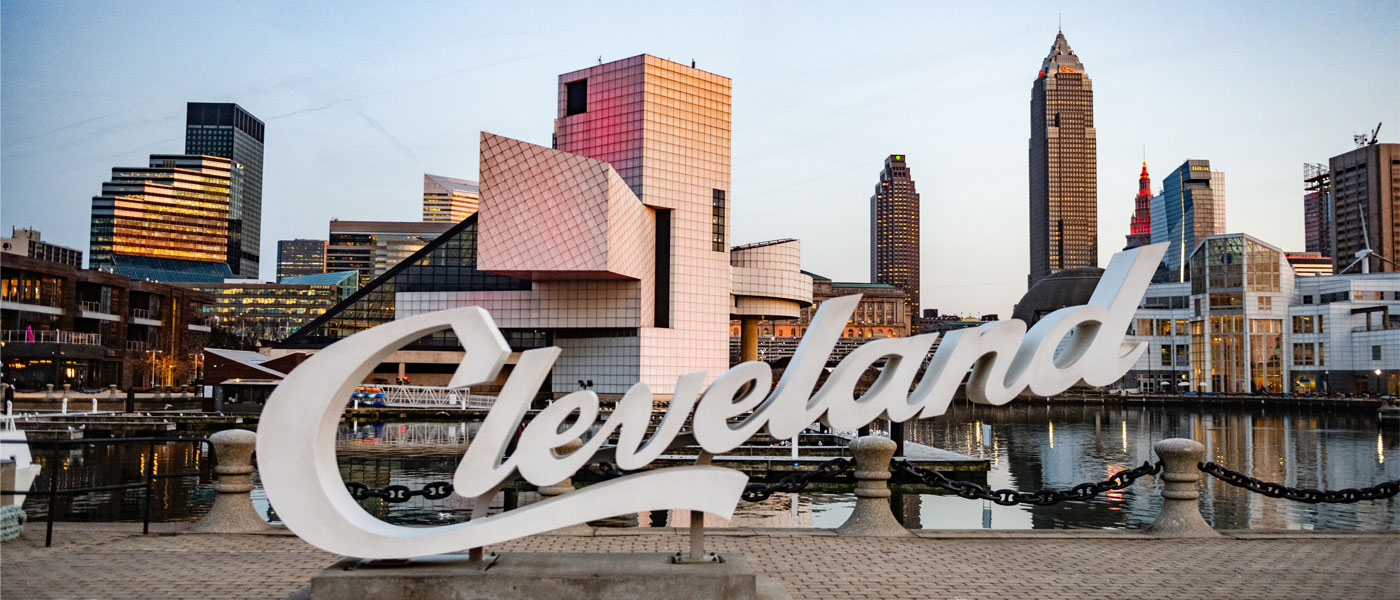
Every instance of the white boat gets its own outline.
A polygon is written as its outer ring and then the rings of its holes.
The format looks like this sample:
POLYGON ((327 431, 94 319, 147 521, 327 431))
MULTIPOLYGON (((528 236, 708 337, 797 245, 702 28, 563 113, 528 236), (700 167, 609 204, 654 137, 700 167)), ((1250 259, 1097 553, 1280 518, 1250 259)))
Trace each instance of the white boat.
MULTIPOLYGON (((24 430, 5 428, 0 431, 0 458, 9 459, 15 462, 15 491, 28 491, 32 483, 40 471, 40 466, 33 463, 24 430)), ((23 505, 26 495, 16 494, 9 496, 6 500, 17 506, 23 505)))

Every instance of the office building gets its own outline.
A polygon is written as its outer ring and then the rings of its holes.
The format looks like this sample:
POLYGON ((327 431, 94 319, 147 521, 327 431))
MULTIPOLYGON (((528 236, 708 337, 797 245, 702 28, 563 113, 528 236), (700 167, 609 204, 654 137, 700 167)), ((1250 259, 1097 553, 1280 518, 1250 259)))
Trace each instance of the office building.
POLYGON ((423 210, 422 221, 427 222, 442 222, 457 223, 478 211, 480 199, 479 182, 470 181, 425 173, 423 191, 423 210))
POLYGON ((137 279, 168 282, 221 281, 231 275, 227 263, 230 160, 211 156, 151 155, 148 168, 113 168, 110 182, 103 183, 101 195, 93 197, 91 221, 89 267, 137 279))
POLYGON ((1031 104, 1030 173, 1030 268, 1028 287, 1044 277, 1064 269, 1097 266, 1097 157, 1093 110, 1092 82, 1061 31, 1057 36, 1049 54, 1044 60, 1033 85, 1031 104))
POLYGON ((231 334, 251 341, 274 342, 283 340, 307 323, 350 296, 358 289, 358 271, 343 271, 339 272, 287 277, 276 283, 241 280, 231 280, 215 284, 188 284, 191 288, 211 295, 214 301, 202 309, 206 320, 231 334))
POLYGON ((911 329, 911 319, 907 309, 904 291, 890 284, 859 282, 841 282, 813 273, 801 271, 810 281, 811 305, 800 309, 796 317, 787 319, 764 318, 756 322, 757 357, 749 360, 742 356, 742 324, 740 320, 730 321, 730 361, 736 363, 754 359, 772 363, 791 357, 805 334, 810 323, 822 303, 832 298, 860 293, 861 298, 828 360, 833 364, 864 343, 877 339, 908 336, 911 329))
POLYGON ((1322 276, 1333 275, 1332 258, 1320 252, 1287 252, 1286 258, 1298 277, 1322 276))
POLYGON ((905 293, 906 315, 917 315, 920 307, 920 200, 904 155, 897 154, 888 156, 870 201, 871 218, 870 225, 870 278, 872 282, 892 285, 905 293))
POLYGON ((1162 179, 1162 192, 1151 199, 1151 243, 1170 243, 1154 282, 1188 281, 1186 259, 1199 243, 1207 237, 1225 233, 1225 190, 1224 173, 1212 170, 1208 160, 1188 160, 1162 179))
MULTIPOLYGON (((791 239, 737 248, 732 269, 729 236, 730 80, 695 68, 643 55, 561 75, 553 149, 483 132, 480 145, 481 199, 479 212, 462 221, 278 346, 277 353, 316 348, 383 321, 469 304, 487 309, 514 350, 556 345, 562 351, 541 394, 559 395, 584 388, 614 400, 639 380, 661 401, 671 397, 678 376, 704 370, 711 379, 728 368, 728 322, 763 312, 792 319, 812 300, 791 239)), ((418 382, 434 385, 446 382, 462 355, 451 333, 435 334, 386 359, 418 382)))
POLYGON ((3 343, 3 380, 23 390, 70 384, 76 389, 116 385, 122 388, 189 384, 199 378, 201 355, 211 329, 202 316, 203 307, 214 300, 207 294, 167 284, 136 280, 123 276, 25 256, 6 255, 0 265, 0 339, 3 343))
POLYGON ((1331 231, 1332 211, 1330 174, 1327 165, 1306 163, 1304 167, 1304 204, 1305 252, 1318 252, 1330 258, 1332 250, 1331 231))
POLYGON ((82 251, 41 241, 41 233, 38 229, 13 227, 12 236, 5 238, 0 238, 0 252, 22 256, 26 256, 67 265, 77 268, 82 268, 82 251))
POLYGON ((235 276, 247 278, 259 277, 264 135, 264 123, 237 104, 190 102, 187 107, 185 154, 221 157, 231 161, 226 252, 226 261, 235 276))
POLYGON ((1395 216, 1400 200, 1400 143, 1367 145, 1331 158, 1328 164, 1331 178, 1333 262, 1336 273, 1369 272, 1394 272, 1400 251, 1400 234, 1395 216), (1357 264, 1357 253, 1367 248, 1368 240, 1370 249, 1381 256, 1370 256, 1361 264, 1357 264))
POLYGON ((1400 274, 1384 273, 1298 277, 1281 250, 1244 233, 1207 237, 1189 257, 1190 281, 1150 284, 1129 332, 1128 342, 1146 342, 1149 348, 1121 382, 1123 386, 1148 392, 1257 393, 1352 393, 1395 394, 1400 392, 1400 274))
POLYGON ((327 244, 326 240, 296 239, 278 241, 278 251, 276 280, 280 282, 287 277, 321 274, 326 272, 326 256, 327 244))
POLYGON ((359 281, 361 288, 374 278, 385 273, 388 269, 419 250, 452 227, 456 223, 442 222, 344 221, 332 219, 329 224, 328 240, 325 253, 325 271, 330 272, 353 270, 359 271, 359 281))
POLYGON ((1151 211, 1150 206, 1152 197, 1151 188, 1151 180, 1144 160, 1139 178, 1139 189, 1134 200, 1134 211, 1130 223, 1130 231, 1126 238, 1125 249, 1131 249, 1151 243, 1151 211))

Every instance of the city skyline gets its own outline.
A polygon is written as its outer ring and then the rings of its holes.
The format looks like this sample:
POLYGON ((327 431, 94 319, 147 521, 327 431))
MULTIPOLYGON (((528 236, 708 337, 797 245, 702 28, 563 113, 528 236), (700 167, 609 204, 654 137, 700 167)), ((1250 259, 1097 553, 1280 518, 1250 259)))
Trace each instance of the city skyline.
MULTIPOLYGON (((134 76, 114 66, 207 31, 140 23, 135 14, 7 5, 3 29, 3 198, 3 226, 35 226, 55 243, 87 251, 86 224, 58 218, 81 208, 114 165, 133 164, 149 153, 178 153, 185 101, 237 102, 269 123, 261 254, 272 257, 276 240, 321 236, 327 220, 414 220, 421 208, 420 181, 425 171, 474 178, 477 131, 496 131, 548 146, 551 131, 531 117, 542 103, 534 92, 508 102, 477 92, 496 87, 552 88, 554 74, 601 56, 605 61, 647 52, 735 78, 732 245, 783 237, 848 242, 806 244, 803 267, 841 280, 863 279, 868 263, 848 225, 866 213, 869 161, 895 147, 918 158, 924 177, 942 182, 923 233, 923 305, 959 313, 1007 312, 1023 291, 1025 184, 985 186, 985 182, 1025 182, 1026 94, 1055 24, 1053 11, 1004 9, 998 12, 910 8, 911 18, 874 50, 855 44, 824 47, 781 33, 791 52, 756 52, 771 43, 766 30, 785 14, 741 8, 722 18, 674 7, 647 17, 621 10, 600 17, 558 9, 558 23, 523 23, 506 7, 447 8, 422 40, 411 41, 425 14, 411 10, 384 16, 365 7, 346 6, 346 24, 318 24, 309 9, 250 6, 249 15, 269 28, 257 58, 281 51, 298 58, 278 65, 259 60, 171 83, 144 79, 139 87, 110 93, 112 79, 134 76), (561 25, 571 19, 608 22, 637 33, 608 41, 561 25), (698 21, 693 34, 662 34, 656 25, 679 17, 698 21), (470 22, 485 32, 477 42, 454 40, 454 24, 470 22), (129 48, 93 59, 124 25, 129 48), (950 76, 966 83, 956 96, 940 86, 950 76), (987 244, 988 233, 1004 231, 1005 244, 987 244), (737 29, 724 26, 738 19, 753 23, 737 29)), ((1381 25, 1398 16, 1395 5, 1372 3, 1263 12, 1264 5, 1206 8, 1214 18, 1185 27, 1190 11, 1088 6, 1065 11, 1065 31, 1094 70, 1098 139, 1099 259, 1121 247, 1122 219, 1132 211, 1133 176, 1146 141, 1148 161, 1169 166, 1202 155, 1231 174, 1229 231, 1244 231, 1289 250, 1303 249, 1298 166, 1351 150, 1351 135, 1400 118, 1393 96, 1400 77, 1383 62, 1400 48, 1400 35, 1381 25), (1134 32, 1144 22, 1181 29, 1173 44, 1143 47, 1134 32), (1192 67, 1202 86, 1188 91, 1161 85, 1175 70, 1192 67), (1328 71, 1328 86, 1288 87, 1297 70, 1328 71), (1301 39, 1327 40, 1299 50, 1301 39), (1327 94, 1332 84, 1348 93, 1327 94)), ((865 15, 834 23, 807 20, 802 38, 858 26, 865 15)), ((205 42, 184 59, 194 65, 228 58, 205 42)), ((170 23, 190 23, 197 11, 172 7, 170 23)), ((264 260, 261 276, 272 279, 271 261, 264 260)))

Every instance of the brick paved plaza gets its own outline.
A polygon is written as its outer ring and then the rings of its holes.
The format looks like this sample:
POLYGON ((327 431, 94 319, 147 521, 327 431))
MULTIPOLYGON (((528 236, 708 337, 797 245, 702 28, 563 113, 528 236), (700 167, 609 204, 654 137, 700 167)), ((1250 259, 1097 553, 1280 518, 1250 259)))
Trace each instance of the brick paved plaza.
MULTIPOLYGON (((710 530, 708 549, 744 553, 757 573, 780 578, 793 598, 1202 598, 1400 598, 1400 533, 1238 532, 1217 540, 1163 541, 1133 533, 1104 531, 991 532, 919 532, 918 536, 900 539, 838 537, 826 530, 756 529, 710 530)), ((265 535, 180 534, 183 524, 153 525, 153 535, 141 536, 138 524, 58 524, 53 548, 43 548, 43 522, 34 522, 20 539, 0 545, 0 598, 284 598, 306 584, 313 573, 337 560, 284 532, 265 535)), ((597 529, 593 535, 540 535, 494 547, 490 550, 542 552, 671 552, 685 547, 686 537, 675 529, 597 529)))

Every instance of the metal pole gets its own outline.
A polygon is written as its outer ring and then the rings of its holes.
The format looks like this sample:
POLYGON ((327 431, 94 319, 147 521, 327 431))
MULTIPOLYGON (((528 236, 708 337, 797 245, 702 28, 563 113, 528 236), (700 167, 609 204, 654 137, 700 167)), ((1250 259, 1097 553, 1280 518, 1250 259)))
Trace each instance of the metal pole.
POLYGON ((58 460, 59 448, 56 444, 52 450, 49 463, 50 475, 48 517, 46 527, 46 534, 45 547, 50 547, 53 533, 53 526, 57 509, 56 499, 58 469, 57 464, 58 460))
POLYGON ((154 441, 148 441, 148 447, 149 463, 147 466, 143 516, 143 534, 149 534, 150 511, 152 488, 156 457, 154 451, 155 445, 154 441))

